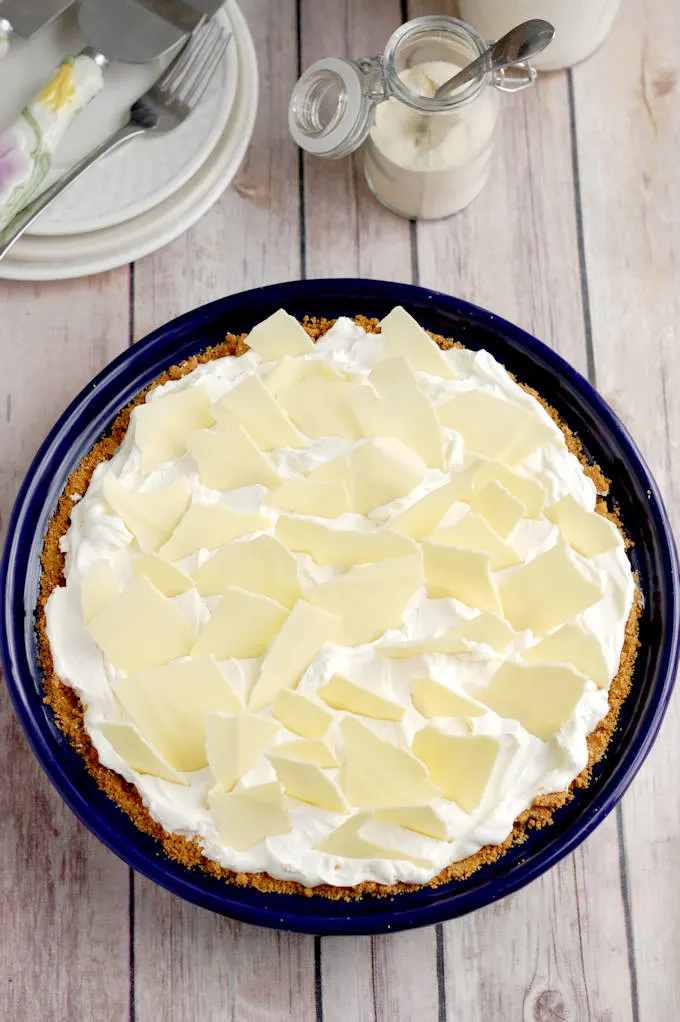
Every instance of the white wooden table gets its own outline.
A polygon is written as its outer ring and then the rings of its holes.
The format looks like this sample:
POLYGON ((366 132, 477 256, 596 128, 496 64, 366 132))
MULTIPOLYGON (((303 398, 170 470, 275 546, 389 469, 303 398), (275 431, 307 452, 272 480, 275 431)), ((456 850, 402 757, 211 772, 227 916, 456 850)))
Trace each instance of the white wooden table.
MULTIPOLYGON (((680 7, 675 0, 625 0, 622 15, 604 49, 575 71, 542 77, 537 88, 504 102, 504 121, 493 179, 474 206, 450 221, 417 226, 388 214, 369 197, 357 163, 302 160, 286 136, 285 105, 299 68, 326 54, 374 54, 404 17, 446 10, 446 0, 394 0, 243 0, 256 39, 262 71, 261 109, 253 144, 235 184, 190 234, 130 268, 79 281, 41 285, 0 283, 0 529, 37 444, 68 401, 114 355, 164 321, 208 300, 255 285, 305 276, 356 275, 421 283, 461 296, 506 316, 548 343, 590 377, 627 423, 653 468, 678 527, 680 494, 680 287, 680 98, 680 7)), ((131 872, 77 823, 37 767, 0 687, 0 1022, 507 1022, 673 1022, 680 1017, 680 757, 678 700, 673 701, 657 745, 622 804, 574 854, 530 887, 472 916, 430 929, 389 937, 320 939, 270 932, 224 920, 184 903, 131 872)))

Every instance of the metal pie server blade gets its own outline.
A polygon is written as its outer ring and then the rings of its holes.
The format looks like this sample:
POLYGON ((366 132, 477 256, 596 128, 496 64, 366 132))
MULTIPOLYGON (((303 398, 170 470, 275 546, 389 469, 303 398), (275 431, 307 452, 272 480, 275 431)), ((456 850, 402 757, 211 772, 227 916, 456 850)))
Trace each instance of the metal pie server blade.
POLYGON ((33 35, 58 17, 73 4, 74 0, 0 0, 0 20, 6 20, 16 34, 25 39, 29 39, 33 35))
POLYGON ((225 0, 133 0, 140 6, 157 15, 178 28, 184 29, 188 33, 194 30, 204 17, 211 18, 222 6, 225 0))
POLYGON ((104 55, 108 60, 130 63, 146 63, 162 55, 178 43, 197 26, 206 14, 206 9, 210 6, 214 7, 213 13, 223 5, 220 0, 132 0, 82 0, 78 17, 79 24, 91 47, 104 55))

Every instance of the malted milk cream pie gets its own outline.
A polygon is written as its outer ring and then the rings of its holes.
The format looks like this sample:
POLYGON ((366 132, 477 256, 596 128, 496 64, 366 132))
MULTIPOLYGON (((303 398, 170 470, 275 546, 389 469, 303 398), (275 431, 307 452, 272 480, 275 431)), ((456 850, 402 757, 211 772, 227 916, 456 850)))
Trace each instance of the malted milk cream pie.
POLYGON ((46 536, 38 623, 48 702, 103 789, 174 857, 241 884, 339 897, 395 892, 466 876, 549 819, 604 752, 628 686, 636 647, 638 599, 623 535, 603 499, 607 481, 581 457, 578 442, 537 395, 520 386, 493 356, 433 337, 397 307, 383 320, 298 321, 281 310, 249 332, 168 371, 126 410, 71 477, 46 536))

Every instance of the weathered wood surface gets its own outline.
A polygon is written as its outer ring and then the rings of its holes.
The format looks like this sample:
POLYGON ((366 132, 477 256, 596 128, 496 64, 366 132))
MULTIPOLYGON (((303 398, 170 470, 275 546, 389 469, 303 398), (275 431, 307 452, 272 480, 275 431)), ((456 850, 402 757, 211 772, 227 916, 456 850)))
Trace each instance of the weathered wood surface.
MULTIPOLYGON (((73 1019, 125 1019, 129 1013, 129 943, 128 916, 129 870, 76 821, 42 773, 22 734, 3 684, 0 689, 0 986, 0 1019, 21 1022, 66 1022, 73 1019)), ((97 278, 61 284, 0 284, 0 343, 2 347, 2 372, 0 376, 0 532, 3 536, 11 505, 28 465, 48 429, 74 395, 128 343, 128 269, 97 278)))
MULTIPOLYGON (((680 532, 680 399, 680 349, 676 340, 680 307, 676 275, 680 242, 679 118, 680 8, 657 0, 642 7, 626 4, 614 40, 598 56, 598 62, 578 67, 573 77, 585 254, 597 386, 630 428, 664 493, 676 535, 680 532)), ((679 708, 676 694, 656 746, 621 806, 622 853, 629 910, 629 952, 634 971, 634 1011, 640 1020, 677 1018, 680 1013, 680 986, 676 966, 680 954, 680 804, 677 793, 679 708)))
MULTIPOLYGON (((673 338, 680 305, 674 269, 680 258, 679 112, 680 13, 664 0, 624 1, 622 15, 604 49, 575 71, 544 76, 535 90, 505 100, 494 176, 476 204, 449 222, 414 226, 387 213, 368 195, 358 159, 326 164, 299 155, 286 138, 285 104, 298 70, 324 54, 375 54, 403 17, 454 8, 445 2, 281 0, 274 16, 266 0, 244 3, 260 56, 263 95, 253 145, 232 189, 191 232, 133 268, 84 281, 50 285, 0 284, 0 342, 5 358, 0 390, 0 525, 40 437, 76 390, 125 345, 182 311, 240 288, 297 277, 357 275, 416 282, 460 295, 506 316, 545 340, 594 381, 631 428, 663 488, 677 527, 680 492, 680 356, 673 338)), ((35 765, 3 694, 0 706, 0 926, 0 1019, 15 1022, 120 1022, 222 1022, 443 1022, 618 1022, 675 1019, 680 1012, 680 892, 680 814, 675 781, 680 765, 677 706, 673 705, 654 751, 618 812, 569 858, 527 889, 473 916, 430 929, 387 937, 323 940, 272 933, 213 917, 134 877, 78 825, 35 765)))

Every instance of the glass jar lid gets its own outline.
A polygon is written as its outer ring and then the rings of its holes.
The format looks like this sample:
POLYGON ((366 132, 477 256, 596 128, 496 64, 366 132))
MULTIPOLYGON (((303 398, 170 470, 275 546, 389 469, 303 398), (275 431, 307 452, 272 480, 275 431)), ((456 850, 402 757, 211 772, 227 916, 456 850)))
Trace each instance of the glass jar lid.
POLYGON ((361 145, 369 133, 375 104, 384 97, 379 59, 356 62, 341 58, 329 57, 316 62, 305 71, 296 84, 289 103, 289 131, 295 142, 307 152, 321 157, 339 158, 349 154, 361 145))

